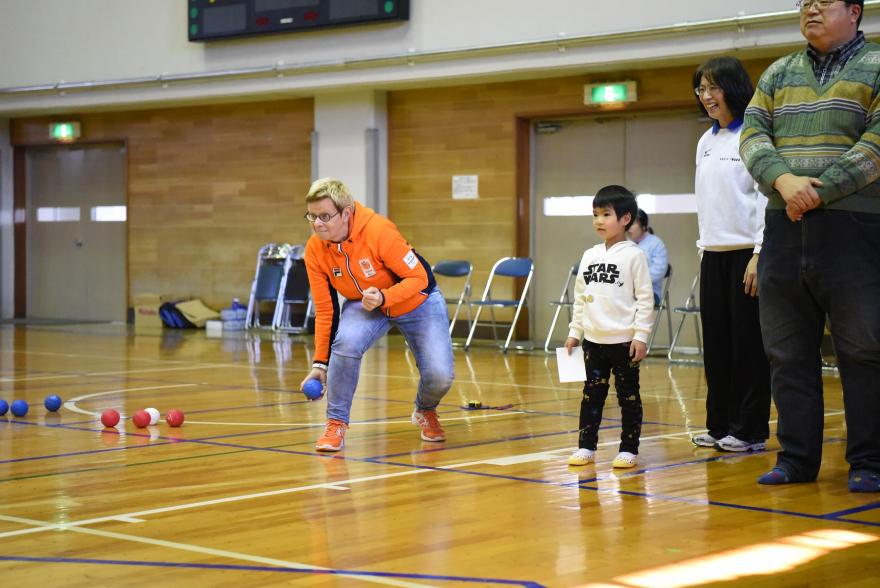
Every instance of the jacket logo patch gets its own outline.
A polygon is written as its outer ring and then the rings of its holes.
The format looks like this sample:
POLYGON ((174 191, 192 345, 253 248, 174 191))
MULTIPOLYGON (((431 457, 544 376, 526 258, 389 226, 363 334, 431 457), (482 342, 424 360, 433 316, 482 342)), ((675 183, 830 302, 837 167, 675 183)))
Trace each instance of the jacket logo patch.
POLYGON ((418 263, 418 259, 416 255, 413 250, 410 250, 408 254, 403 258, 403 262, 411 269, 414 269, 418 263))
POLYGON ((370 258, 367 258, 359 260, 359 264, 364 276, 368 278, 374 276, 376 272, 372 265, 370 258))
POLYGON ((337 278, 341 278, 343 274, 341 268, 339 267, 333 267, 332 270, 333 276, 337 278))

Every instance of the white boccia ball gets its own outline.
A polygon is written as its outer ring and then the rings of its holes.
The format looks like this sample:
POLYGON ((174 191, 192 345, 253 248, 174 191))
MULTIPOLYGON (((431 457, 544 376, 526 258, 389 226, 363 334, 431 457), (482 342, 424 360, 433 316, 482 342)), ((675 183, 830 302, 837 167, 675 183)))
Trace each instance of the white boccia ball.
POLYGON ((150 415, 150 420, 149 425, 156 425, 160 418, 160 412, 155 408, 149 407, 144 410, 150 415))

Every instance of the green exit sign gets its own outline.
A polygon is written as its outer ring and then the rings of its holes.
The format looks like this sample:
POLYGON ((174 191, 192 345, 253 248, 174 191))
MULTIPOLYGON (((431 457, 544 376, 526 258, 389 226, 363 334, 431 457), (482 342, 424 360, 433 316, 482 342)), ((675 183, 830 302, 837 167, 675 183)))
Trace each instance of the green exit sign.
POLYGON ((627 82, 606 83, 598 84, 589 84, 584 86, 584 104, 589 105, 599 105, 618 104, 630 102, 634 102, 637 100, 636 81, 629 81, 627 82))
POLYGON ((53 141, 66 142, 74 141, 80 137, 81 131, 80 122, 54 122, 49 124, 49 133, 50 137, 53 141))

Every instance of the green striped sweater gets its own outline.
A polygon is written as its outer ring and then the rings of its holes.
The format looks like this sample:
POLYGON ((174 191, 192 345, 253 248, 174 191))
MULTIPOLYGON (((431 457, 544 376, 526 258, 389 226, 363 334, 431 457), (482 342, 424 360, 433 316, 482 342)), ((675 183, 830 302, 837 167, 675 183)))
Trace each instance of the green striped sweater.
POLYGON ((760 78, 754 96, 745 112, 740 151, 745 166, 769 199, 768 208, 781 209, 785 207, 784 200, 771 186, 780 175, 790 172, 796 175, 818 177, 824 184, 817 190, 826 208, 854 211, 880 213, 880 122, 880 44, 867 43, 846 65, 840 73, 823 87, 818 85, 805 49, 775 61, 760 78))

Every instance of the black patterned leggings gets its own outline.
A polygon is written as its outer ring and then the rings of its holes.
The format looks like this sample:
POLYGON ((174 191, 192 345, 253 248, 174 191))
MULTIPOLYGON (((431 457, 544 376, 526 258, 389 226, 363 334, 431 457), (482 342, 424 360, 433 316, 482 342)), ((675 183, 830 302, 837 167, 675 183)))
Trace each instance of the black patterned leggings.
POLYGON ((583 345, 587 377, 584 386, 580 410, 578 447, 595 450, 597 446, 598 432, 602 418, 602 413, 609 389, 609 380, 612 372, 615 378, 615 387, 622 416, 621 441, 619 451, 638 454, 639 440, 643 416, 643 410, 639 390, 639 364, 632 362, 629 353, 630 343, 614 344, 599 344, 584 340, 583 345))

